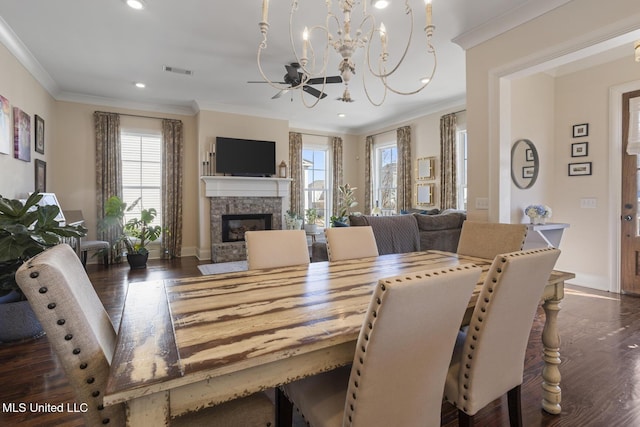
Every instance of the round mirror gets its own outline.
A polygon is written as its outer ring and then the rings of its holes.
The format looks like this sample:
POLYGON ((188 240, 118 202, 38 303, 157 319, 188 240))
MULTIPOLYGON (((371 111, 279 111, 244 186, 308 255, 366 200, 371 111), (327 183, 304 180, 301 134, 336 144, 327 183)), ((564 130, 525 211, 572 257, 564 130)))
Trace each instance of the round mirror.
POLYGON ((521 189, 527 189, 533 186, 537 178, 539 170, 539 157, 534 144, 529 139, 520 139, 515 142, 511 150, 511 175, 514 185, 521 189))

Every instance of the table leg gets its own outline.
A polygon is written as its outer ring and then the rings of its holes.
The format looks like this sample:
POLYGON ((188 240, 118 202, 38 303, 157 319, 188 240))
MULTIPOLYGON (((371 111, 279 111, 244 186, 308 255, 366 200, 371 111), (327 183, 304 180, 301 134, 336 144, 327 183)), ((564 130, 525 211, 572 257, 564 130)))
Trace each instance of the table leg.
POLYGON ((542 376, 543 380, 542 385, 543 392, 542 407, 545 411, 551 414, 559 414, 561 411, 561 390, 560 386, 561 376, 559 366, 561 362, 560 357, 560 338, 557 326, 557 317, 560 310, 560 298, 554 297, 544 301, 543 306, 546 318, 542 334, 543 354, 544 366, 542 372, 542 376))
POLYGON ((127 423, 127 427, 148 426, 168 426, 170 423, 169 392, 160 392, 137 398, 128 402, 126 411, 127 423))

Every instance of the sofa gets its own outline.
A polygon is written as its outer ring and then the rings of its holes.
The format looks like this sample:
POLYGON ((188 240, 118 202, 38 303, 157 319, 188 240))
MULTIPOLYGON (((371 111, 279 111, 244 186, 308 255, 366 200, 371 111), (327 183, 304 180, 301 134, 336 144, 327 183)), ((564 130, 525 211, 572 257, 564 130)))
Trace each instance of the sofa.
MULTIPOLYGON (((385 216, 353 215, 349 216, 349 226, 372 226, 379 254, 399 253, 429 250, 433 249, 451 252, 456 252, 463 222, 466 218, 466 212, 457 210, 445 210, 441 212, 434 210, 430 211, 414 211, 399 215, 385 216)), ((325 242, 314 242, 312 246, 312 262, 329 260, 325 242)))

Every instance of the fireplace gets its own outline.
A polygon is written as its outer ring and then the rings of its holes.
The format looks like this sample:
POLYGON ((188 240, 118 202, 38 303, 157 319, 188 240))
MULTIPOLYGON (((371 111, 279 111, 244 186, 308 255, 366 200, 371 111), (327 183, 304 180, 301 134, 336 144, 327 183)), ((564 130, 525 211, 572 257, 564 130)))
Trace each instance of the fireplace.
POLYGON ((235 242, 244 241, 244 234, 246 231, 265 230, 271 230, 272 214, 232 214, 230 215, 222 215, 222 242, 235 242))

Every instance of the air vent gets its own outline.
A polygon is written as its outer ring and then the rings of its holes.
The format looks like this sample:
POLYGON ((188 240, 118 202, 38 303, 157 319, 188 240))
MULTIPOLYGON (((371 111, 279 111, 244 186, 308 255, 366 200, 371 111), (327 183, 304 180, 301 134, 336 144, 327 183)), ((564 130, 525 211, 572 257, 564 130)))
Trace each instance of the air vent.
POLYGON ((166 66, 166 65, 162 67, 164 71, 179 74, 186 75, 190 76, 193 75, 193 71, 176 67, 166 66))

